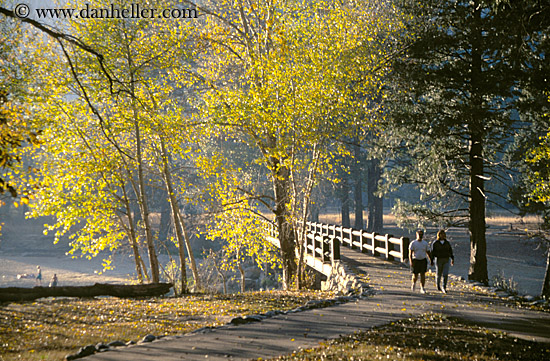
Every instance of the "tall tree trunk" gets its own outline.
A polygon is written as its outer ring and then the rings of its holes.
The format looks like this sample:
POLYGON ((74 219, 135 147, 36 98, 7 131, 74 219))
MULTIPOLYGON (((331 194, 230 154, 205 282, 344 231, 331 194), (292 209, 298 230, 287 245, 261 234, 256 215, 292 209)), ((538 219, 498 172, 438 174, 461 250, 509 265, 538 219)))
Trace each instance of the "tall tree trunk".
POLYGON ((187 269, 185 256, 184 249, 184 237, 181 228, 178 215, 178 207, 175 201, 173 191, 170 182, 166 178, 166 173, 164 174, 166 190, 168 195, 169 203, 171 207, 171 211, 177 243, 181 272, 181 293, 183 294, 188 293, 187 274, 187 269))
POLYGON ((227 288, 227 280, 225 275, 220 268, 216 264, 215 266, 216 270, 219 276, 221 277, 222 281, 223 289, 223 293, 226 294, 228 293, 227 288))
POLYGON ((470 163, 471 167, 470 180, 470 194, 471 198, 469 208, 469 220, 470 242, 471 248, 469 273, 468 278, 471 280, 487 283, 488 279, 486 252, 486 240, 485 233, 486 229, 485 212, 484 179, 480 178, 484 175, 484 169, 482 157, 482 140, 479 134, 472 134, 470 150, 470 163))
POLYGON ((469 273, 468 278, 471 280, 487 283, 488 279, 486 251, 486 234, 484 176, 483 139, 484 134, 481 91, 482 87, 482 66, 481 43, 482 35, 480 23, 481 23, 481 10, 479 6, 474 6, 474 25, 472 31, 471 46, 472 44, 472 58, 471 85, 472 103, 474 111, 469 120, 468 126, 470 135, 469 155, 470 175, 470 191, 469 220, 470 242, 471 248, 469 273))
POLYGON ((541 293, 541 297, 545 298, 546 300, 550 300, 550 244, 547 244, 547 257, 546 270, 541 293))
POLYGON ((294 200, 294 208, 299 201, 300 193, 302 197, 302 204, 301 213, 298 219, 295 219, 294 227, 295 235, 294 237, 298 245, 298 254, 299 252, 297 271, 296 283, 298 291, 303 288, 305 277, 305 269, 304 258, 306 238, 306 220, 310 210, 312 194, 318 169, 319 157, 318 145, 315 144, 312 155, 312 163, 310 164, 305 187, 299 192, 298 187, 293 173, 292 177, 294 200))
POLYGON ((272 173, 274 187, 275 205, 275 218, 278 229, 279 236, 283 275, 283 289, 288 290, 292 283, 293 277, 295 276, 297 267, 296 260, 294 233, 291 221, 291 216, 288 208, 289 194, 291 188, 290 179, 290 172, 288 167, 282 165, 278 159, 272 159, 273 168, 272 173))
POLYGON ((145 230, 146 239, 151 271, 152 281, 154 283, 160 283, 159 264, 152 234, 149 216, 148 199, 146 193, 142 159, 140 129, 137 119, 135 119, 134 122, 136 137, 136 157, 138 176, 138 201, 145 230))
POLYGON ((351 222, 350 221, 350 211, 349 202, 350 204, 349 193, 350 190, 347 175, 344 175, 341 186, 341 225, 344 227, 350 227, 351 222))
POLYGON ((244 293, 246 288, 246 281, 245 272, 242 266, 242 262, 240 258, 241 257, 241 253, 240 250, 238 250, 237 255, 237 265, 240 275, 241 282, 240 283, 241 289, 241 293, 244 293))
MULTIPOLYGON (((142 220, 145 230, 146 241, 150 265, 152 282, 159 283, 160 279, 159 264, 155 247, 149 216, 148 198, 146 193, 145 184, 142 154, 142 143, 139 120, 139 113, 136 106, 135 85, 134 72, 135 68, 133 62, 132 53, 127 45, 126 53, 128 70, 130 75, 130 93, 132 97, 131 102, 135 132, 135 142, 136 152, 135 161, 137 166, 138 184, 138 188, 136 194, 140 210, 142 220)), ((134 192, 136 190, 134 185, 134 192)))
POLYGON ((367 193, 368 198, 367 205, 368 212, 367 225, 367 231, 382 233, 383 231, 383 198, 376 195, 382 172, 380 165, 380 161, 376 159, 371 159, 368 163, 367 193))
POLYGON ((196 262, 191 245, 190 238, 188 234, 186 225, 182 215, 179 207, 178 208, 178 213, 177 213, 179 224, 183 234, 185 243, 189 258, 191 271, 192 271, 193 277, 195 283, 194 287, 196 291, 202 290, 202 285, 196 262))
POLYGON ((170 229, 171 215, 171 208, 168 200, 161 196, 161 211, 159 227, 159 239, 162 243, 168 239, 168 234, 170 229))
POLYGON ((217 272, 220 277, 221 277, 223 285, 223 293, 225 294, 229 293, 227 291, 227 278, 222 269, 219 264, 221 264, 218 259, 218 254, 216 253, 211 249, 210 248, 209 253, 210 257, 213 263, 213 265, 217 272))
POLYGON ((134 260, 136 264, 136 273, 140 284, 143 284, 143 273, 148 281, 149 279, 146 268, 142 267, 143 263, 140 255, 139 250, 135 228, 135 225, 129 200, 127 196, 126 187, 122 184, 123 197, 122 198, 127 214, 127 219, 128 223, 127 227, 127 232, 130 242, 134 257, 134 260))
POLYGON ((353 169, 354 187, 355 214, 355 229, 363 229, 364 225, 363 212, 363 198, 362 175, 362 167, 361 154, 359 144, 358 145, 359 139, 357 136, 355 139, 356 144, 354 146, 354 165, 353 169))
POLYGON ((184 242, 189 257, 196 290, 202 289, 200 278, 191 246, 184 220, 181 215, 179 206, 173 187, 171 172, 169 168, 168 156, 165 145, 164 140, 160 137, 161 151, 161 155, 163 163, 163 178, 168 195, 168 199, 171 207, 173 219, 178 245, 181 266, 182 270, 182 292, 187 292, 188 288, 187 283, 186 264, 184 252, 184 242))

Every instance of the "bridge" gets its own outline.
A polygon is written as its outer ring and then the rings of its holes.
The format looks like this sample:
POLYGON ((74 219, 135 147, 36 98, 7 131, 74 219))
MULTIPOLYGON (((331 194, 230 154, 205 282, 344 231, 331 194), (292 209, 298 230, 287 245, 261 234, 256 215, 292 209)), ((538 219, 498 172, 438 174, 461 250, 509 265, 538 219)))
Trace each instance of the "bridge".
MULTIPOLYGON (((362 283, 341 259, 341 246, 363 253, 367 253, 373 256, 384 258, 390 261, 405 262, 408 258, 409 239, 405 237, 395 237, 389 234, 381 235, 375 232, 368 232, 362 229, 357 229, 328 224, 312 222, 306 222, 306 236, 304 242, 304 260, 305 264, 323 275, 327 280, 321 283, 321 290, 332 290, 343 293, 361 292, 362 283)), ((277 229, 273 223, 265 223, 266 239, 280 248, 277 229)))

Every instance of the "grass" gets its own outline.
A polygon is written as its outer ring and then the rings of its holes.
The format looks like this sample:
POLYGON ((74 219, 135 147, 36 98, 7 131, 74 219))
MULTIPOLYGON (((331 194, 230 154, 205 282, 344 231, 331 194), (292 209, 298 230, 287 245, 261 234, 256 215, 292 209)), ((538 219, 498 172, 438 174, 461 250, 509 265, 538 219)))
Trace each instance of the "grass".
POLYGON ((416 361, 477 360, 481 361, 504 360, 514 361, 518 360, 541 361, 550 359, 550 344, 532 342, 514 338, 454 319, 447 318, 439 314, 429 313, 417 318, 404 320, 363 332, 357 333, 324 343, 319 348, 307 349, 289 355, 278 357, 271 360, 411 360, 416 361))
MULTIPOLYGON (((541 221, 540 216, 530 215, 522 217, 516 216, 506 212, 490 212, 489 210, 486 220, 487 224, 491 226, 508 227, 511 223, 516 230, 537 229, 541 221)), ((319 215, 319 219, 321 223, 335 224, 340 225, 341 223, 341 214, 338 212, 326 212, 319 215)), ((396 217, 390 213, 384 213, 384 226, 391 226, 396 224, 396 217)), ((353 212, 350 215, 350 222, 353 226, 355 218, 353 212)), ((367 211, 363 211, 363 218, 367 220, 367 211)))
POLYGON ((33 302, 10 303, 0 305, 0 361, 21 360, 63 360, 67 354, 75 353, 81 347, 102 342, 107 343, 118 340, 125 342, 138 341, 148 334, 157 336, 168 335, 180 335, 207 326, 218 326, 229 322, 233 317, 263 313, 272 310, 289 310, 303 305, 309 300, 331 298, 332 294, 312 291, 296 292, 270 291, 272 292, 254 292, 230 295, 192 295, 180 298, 129 299, 108 298, 86 299, 46 299, 33 302))

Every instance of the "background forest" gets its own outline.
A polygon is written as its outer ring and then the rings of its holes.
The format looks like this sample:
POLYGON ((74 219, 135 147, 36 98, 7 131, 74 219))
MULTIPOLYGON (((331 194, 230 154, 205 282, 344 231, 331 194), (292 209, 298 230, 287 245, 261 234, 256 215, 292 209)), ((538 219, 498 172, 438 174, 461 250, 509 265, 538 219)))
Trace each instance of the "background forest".
MULTIPOLYGON (((178 282, 178 293, 208 288, 205 264, 222 276, 237 271, 245 288, 245 265, 253 264, 265 272, 265 287, 304 287, 307 280, 295 250, 300 248, 304 220, 318 221, 320 211, 338 210, 342 225, 382 233, 384 209, 397 217, 399 227, 467 227, 470 237, 470 279, 487 283, 486 220, 488 211, 504 210, 522 216, 531 212, 542 216, 539 236, 546 240, 550 197, 549 66, 548 60, 550 5, 547 1, 430 1, 399 0, 391 1, 255 0, 138 1, 143 8, 169 9, 180 18, 38 17, 31 5, 29 17, 14 12, 14 1, 0 1, 0 183, 3 232, 13 237, 23 216, 40 220, 44 234, 54 235, 55 242, 68 243, 70 255, 106 258, 103 266, 112 268, 109 253, 123 251, 132 254, 137 282, 157 282, 168 275, 178 282), (267 222, 277 227, 282 249, 276 249, 262 238, 267 222), (173 253, 169 266, 159 262, 159 253, 173 253)), ((98 0, 89 5, 97 9, 124 8, 127 2, 98 0)), ((84 1, 63 1, 62 8, 84 9, 84 1)), ((550 277, 547 271, 543 294, 550 297, 550 277)))

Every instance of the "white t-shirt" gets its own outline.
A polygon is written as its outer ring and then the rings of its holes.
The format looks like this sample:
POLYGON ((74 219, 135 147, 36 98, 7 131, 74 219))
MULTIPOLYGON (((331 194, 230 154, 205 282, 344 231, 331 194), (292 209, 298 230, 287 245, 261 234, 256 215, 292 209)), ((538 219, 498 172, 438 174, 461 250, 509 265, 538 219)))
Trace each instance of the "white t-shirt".
POLYGON ((419 260, 426 259, 430 248, 428 243, 424 240, 418 241, 420 240, 414 240, 409 246, 409 251, 412 252, 412 258, 415 259, 419 260))

